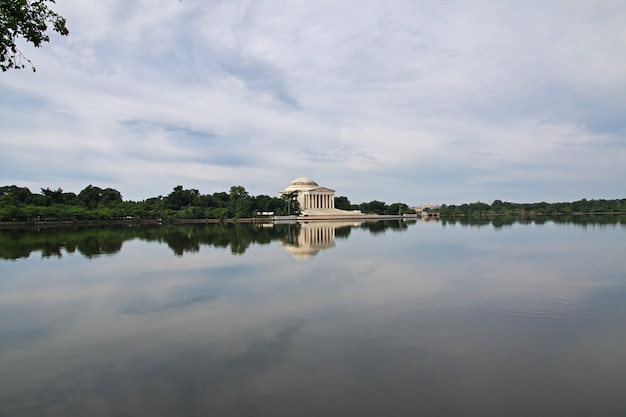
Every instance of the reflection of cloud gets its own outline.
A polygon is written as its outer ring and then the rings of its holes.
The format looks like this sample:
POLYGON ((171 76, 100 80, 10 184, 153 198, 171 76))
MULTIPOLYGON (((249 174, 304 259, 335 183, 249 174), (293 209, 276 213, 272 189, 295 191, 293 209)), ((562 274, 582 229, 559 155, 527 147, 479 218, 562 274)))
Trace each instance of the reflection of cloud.
MULTIPOLYGON (((89 410, 91 416, 111 415, 108 411, 99 412, 92 404, 102 403, 119 414, 134 415, 139 403, 142 415, 171 415, 171 409, 178 415, 194 416, 204 411, 220 411, 225 405, 231 409, 244 406, 243 402, 253 401, 249 396, 250 385, 262 384, 265 378, 285 363, 292 352, 292 345, 304 324, 303 320, 295 320, 251 329, 236 335, 236 339, 228 342, 204 339, 197 345, 190 346, 173 344, 167 347, 158 345, 148 353, 135 351, 123 352, 119 345, 106 346, 118 350, 112 355, 105 355, 106 361, 89 361, 75 365, 81 360, 74 356, 57 354, 60 367, 57 372, 33 383, 30 389, 12 393, 8 391, 0 392, 2 402, 1 417, 4 410, 17 411, 30 415, 44 415, 46 410, 55 407, 68 411, 77 407, 81 410, 89 410)), ((135 337, 131 343, 136 348, 139 341, 135 337)), ((215 413, 219 415, 232 415, 229 413, 215 413)))
POLYGON ((220 295, 216 294, 208 294, 204 295, 199 295, 191 296, 182 300, 172 301, 164 303, 160 303, 156 306, 152 306, 150 302, 146 303, 142 306, 142 302, 133 302, 131 307, 124 308, 119 312, 126 314, 141 314, 175 309, 192 306, 197 303, 204 303, 217 300, 220 295))
MULTIPOLYGON (((606 351, 623 352, 623 334, 624 294, 620 228, 595 230, 569 225, 515 225, 507 229, 471 228, 459 224, 417 223, 405 233, 370 234, 366 229, 354 228, 348 242, 306 262, 295 262, 277 245, 253 245, 244 256, 231 256, 227 250, 207 250, 176 259, 163 243, 131 241, 115 257, 86 260, 72 255, 59 260, 28 260, 2 264, 0 328, 8 328, 7 320, 21 330, 49 328, 50 332, 12 342, 0 355, 0 415, 41 415, 52 407, 61 415, 131 415, 139 408, 152 415, 265 415, 317 408, 324 415, 383 415, 389 404, 414 407, 416 386, 429 404, 465 404, 469 394, 483 402, 495 395, 517 399, 520 387, 533 393, 537 383, 535 368, 528 374, 527 363, 537 364, 537 356, 559 359, 545 364, 544 371, 572 392, 589 387, 594 398, 619 399, 602 384, 584 382, 591 364, 619 382, 623 371, 606 351), (528 320, 529 305, 544 318, 552 319, 556 308, 564 326, 549 320, 528 320), (150 300, 131 314, 118 314, 143 298, 150 300), (37 305, 48 315, 23 315, 37 305), (563 380, 563 374, 583 377, 563 380)), ((328 225, 339 239, 341 222, 328 225)))

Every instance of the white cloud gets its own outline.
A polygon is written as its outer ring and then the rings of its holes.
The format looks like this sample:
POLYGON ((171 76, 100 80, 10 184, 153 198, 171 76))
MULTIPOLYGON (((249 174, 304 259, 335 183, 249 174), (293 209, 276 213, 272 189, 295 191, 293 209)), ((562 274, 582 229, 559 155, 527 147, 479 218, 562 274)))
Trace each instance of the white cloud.
POLYGON ((141 199, 168 193, 177 184, 211 194, 239 183, 255 194, 273 194, 296 176, 307 175, 356 202, 372 200, 452 203, 504 197, 505 192, 525 201, 623 197, 626 176, 625 115, 626 77, 625 27, 626 7, 618 0, 508 3, 400 1, 390 2, 211 2, 162 0, 89 3, 70 1, 54 6, 67 18, 71 34, 39 49, 23 48, 39 70, 2 73, 0 182, 42 187, 82 188, 90 183, 117 188, 126 198, 141 199))

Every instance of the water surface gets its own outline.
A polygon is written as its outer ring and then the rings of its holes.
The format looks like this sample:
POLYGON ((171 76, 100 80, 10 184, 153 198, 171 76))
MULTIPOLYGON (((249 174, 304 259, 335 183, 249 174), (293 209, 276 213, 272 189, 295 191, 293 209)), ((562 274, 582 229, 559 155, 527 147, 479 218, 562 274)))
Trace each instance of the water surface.
POLYGON ((0 230, 0 416, 143 416, 351 416, 530 416, 626 416, 626 228, 623 221, 589 220, 556 221, 317 223, 298 225, 259 225, 233 224, 85 229, 0 230))

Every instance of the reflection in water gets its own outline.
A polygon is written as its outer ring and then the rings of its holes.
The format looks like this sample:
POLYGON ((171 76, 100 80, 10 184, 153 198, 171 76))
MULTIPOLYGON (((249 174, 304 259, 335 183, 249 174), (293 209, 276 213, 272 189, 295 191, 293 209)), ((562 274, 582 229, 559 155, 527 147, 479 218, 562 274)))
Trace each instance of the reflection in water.
MULTIPOLYGON (((164 243, 178 256, 199 251, 202 246, 230 249, 233 254, 244 254, 251 244, 267 244, 279 240, 283 246, 298 259, 309 259, 321 250, 333 247, 335 238, 348 238, 352 229, 364 229, 375 235, 389 231, 403 231, 416 224, 416 220, 394 220, 388 221, 345 222, 315 222, 284 224, 261 223, 257 224, 243 223, 196 224, 178 225, 144 225, 100 227, 0 228, 0 259, 16 259, 29 257, 32 252, 39 251, 44 258, 57 257, 77 252, 88 258, 118 253, 125 242, 136 240, 164 243)), ((458 224, 476 227, 490 226, 498 229, 503 227, 521 223, 540 225, 548 223, 569 224, 584 227, 600 227, 604 225, 626 224, 626 216, 562 216, 557 218, 541 217, 522 221, 513 217, 476 218, 471 217, 439 220, 419 220, 420 223, 436 223, 445 226, 458 224)))
POLYGON ((7 228, 0 230, 0 259, 28 258, 33 251, 40 251, 43 258, 55 257, 60 258, 65 254, 78 252, 89 259, 99 255, 111 255, 121 251, 124 242, 135 240, 164 243, 178 256, 188 253, 198 252, 203 245, 220 248, 229 248, 233 254, 244 254, 251 244, 268 244, 274 241, 280 241, 289 251, 303 259, 316 253, 320 250, 333 246, 335 237, 348 237, 352 227, 362 227, 374 234, 383 232, 387 229, 402 230, 415 222, 395 221, 372 222, 320 222, 284 224, 262 223, 257 224, 243 223, 223 223, 213 224, 161 225, 94 227, 7 228))
POLYGON ((347 235, 340 232, 339 236, 347 238, 351 227, 357 227, 362 223, 358 222, 321 222, 311 222, 298 225, 293 225, 295 233, 288 235, 288 237, 281 240, 281 245, 297 259, 304 260, 309 259, 321 250, 331 248, 335 246, 336 229, 340 229, 343 231, 347 231, 347 235))
POLYGON ((0 417, 86 415, 217 416, 383 416, 526 416, 530 415, 623 416, 626 412, 623 390, 626 382, 626 267, 623 256, 624 224, 514 222, 472 223, 466 219, 456 222, 314 223, 275 225, 224 224, 100 229, 44 229, 26 232, 0 230, 0 350, 0 417), (300 262, 288 254, 301 248, 308 262, 300 262), (42 258, 29 256, 40 251, 42 258))

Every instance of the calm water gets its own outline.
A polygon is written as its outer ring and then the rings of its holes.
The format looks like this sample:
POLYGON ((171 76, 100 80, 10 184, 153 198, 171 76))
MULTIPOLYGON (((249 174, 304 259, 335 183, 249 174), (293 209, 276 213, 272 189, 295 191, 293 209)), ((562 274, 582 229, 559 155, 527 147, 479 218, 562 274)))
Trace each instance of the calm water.
POLYGON ((218 225, 83 229, 0 230, 0 416, 588 416, 626 416, 626 227, 623 219, 601 223, 591 220, 555 222, 444 223, 440 222, 316 223, 301 225, 218 225))

